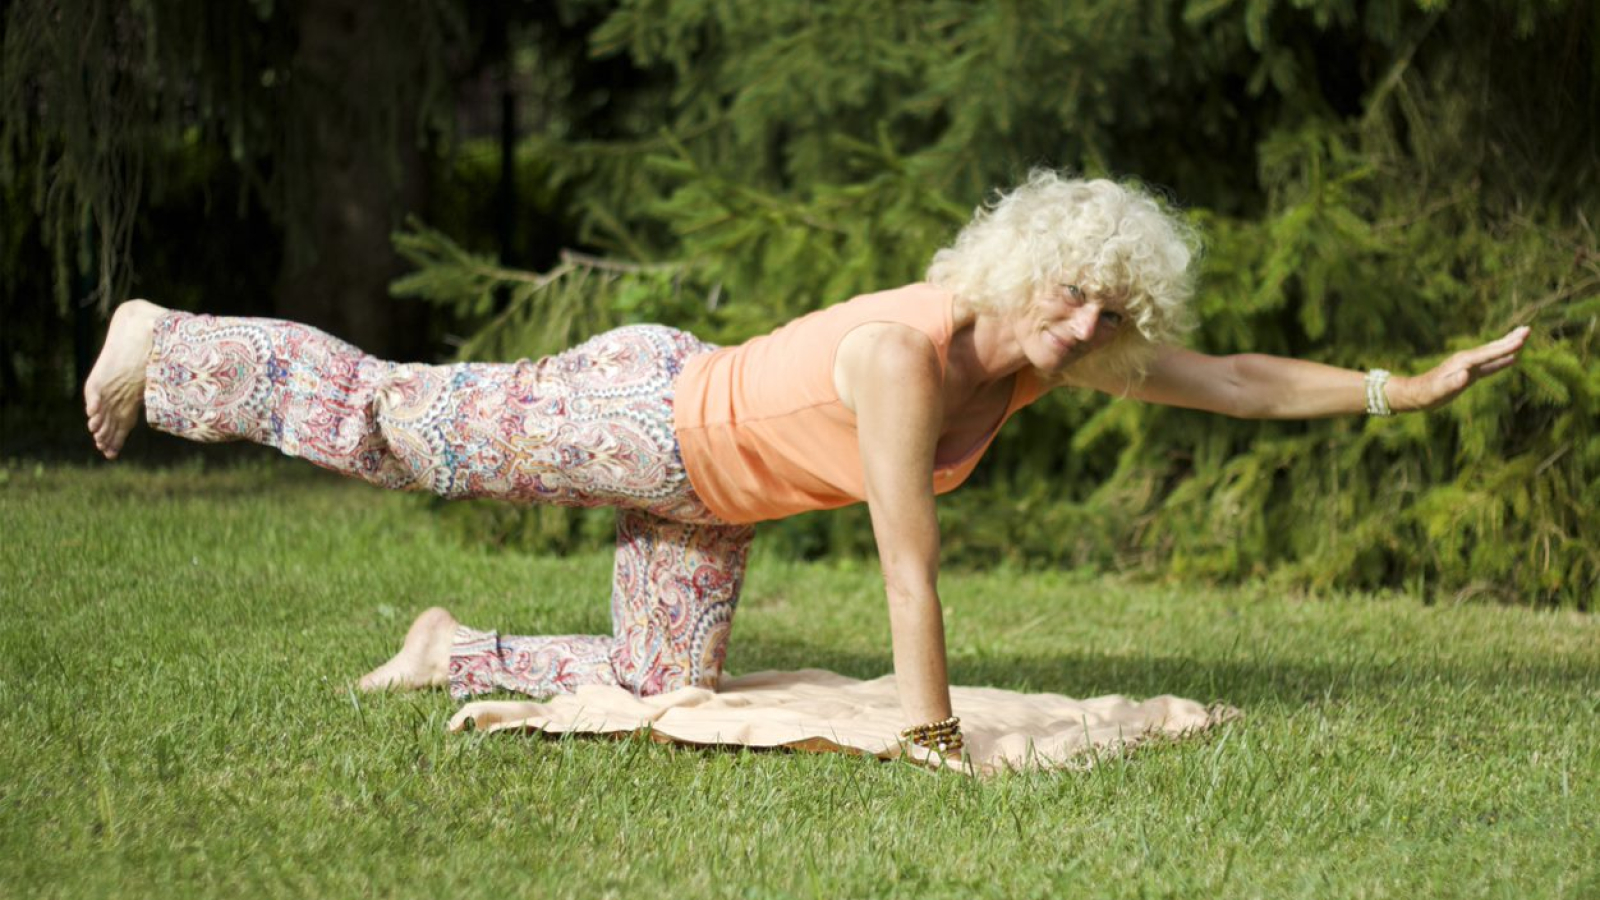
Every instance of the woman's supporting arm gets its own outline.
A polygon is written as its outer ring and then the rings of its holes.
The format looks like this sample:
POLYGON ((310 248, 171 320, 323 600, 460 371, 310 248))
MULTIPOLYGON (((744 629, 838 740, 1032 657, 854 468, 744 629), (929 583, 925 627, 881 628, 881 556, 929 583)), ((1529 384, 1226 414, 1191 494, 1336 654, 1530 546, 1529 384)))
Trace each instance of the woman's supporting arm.
MULTIPOLYGON (((1094 379, 1082 379, 1088 386, 1154 403, 1206 410, 1242 418, 1281 419, 1309 419, 1366 412, 1366 373, 1302 360, 1261 354, 1213 356, 1181 348, 1162 347, 1153 361, 1144 380, 1123 391, 1119 385, 1094 379)), ((1432 409, 1447 403, 1476 381, 1512 365, 1529 332, 1523 326, 1495 341, 1457 353, 1427 372, 1412 377, 1395 376, 1387 382, 1386 393, 1393 412, 1432 409)))
POLYGON ((867 498, 886 589, 898 689, 907 726, 937 721, 951 716, 942 615, 937 589, 939 535, 932 484, 933 462, 942 420, 942 388, 937 356, 927 336, 899 324, 868 324, 853 330, 839 345, 834 379, 842 401, 855 412, 867 498))

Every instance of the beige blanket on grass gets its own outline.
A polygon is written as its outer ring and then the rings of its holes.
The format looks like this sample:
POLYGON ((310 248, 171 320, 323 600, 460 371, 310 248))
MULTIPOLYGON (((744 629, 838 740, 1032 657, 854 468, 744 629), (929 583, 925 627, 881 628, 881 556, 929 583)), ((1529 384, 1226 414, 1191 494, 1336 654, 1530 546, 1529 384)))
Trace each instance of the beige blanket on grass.
MULTIPOLYGON (((908 754, 899 737, 902 719, 893 675, 864 682, 815 668, 789 672, 770 671, 723 679, 717 691, 687 688, 640 699, 621 687, 587 686, 544 702, 489 701, 468 703, 451 719, 450 730, 531 730, 555 734, 623 735, 646 731, 655 740, 696 746, 725 745, 870 754, 887 760, 908 754)), ((1238 717, 1238 710, 1165 695, 1136 703, 1116 694, 1081 701, 1056 694, 1028 694, 993 688, 951 687, 953 710, 961 719, 966 745, 966 770, 985 776, 1008 770, 1084 768, 1151 738, 1179 738, 1238 717)), ((925 750, 909 747, 913 760, 937 766, 925 750)))

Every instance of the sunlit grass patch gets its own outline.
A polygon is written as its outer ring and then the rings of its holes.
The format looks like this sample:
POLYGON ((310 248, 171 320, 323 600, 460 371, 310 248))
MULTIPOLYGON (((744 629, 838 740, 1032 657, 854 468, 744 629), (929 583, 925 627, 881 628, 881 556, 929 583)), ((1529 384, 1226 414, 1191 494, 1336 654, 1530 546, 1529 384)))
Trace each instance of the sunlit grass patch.
MULTIPOLYGON (((1156 745, 1087 773, 1013 775, 982 783, 844 756, 688 750, 645 742, 444 733, 453 704, 442 693, 358 696, 347 683, 390 653, 413 614, 442 603, 467 622, 514 631, 606 631, 609 557, 537 558, 464 546, 437 527, 421 504, 285 463, 230 469, 61 468, 7 465, 0 502, 0 896, 447 896, 470 893, 552 896, 1306 896, 1592 896, 1600 869, 1600 626, 1581 614, 1345 596, 1281 597, 1259 587, 1208 589, 1140 585, 1047 572, 950 572, 943 578, 954 680, 1078 695, 1171 693, 1241 706, 1246 717, 1201 740, 1156 745)), ((891 666, 879 579, 869 566, 797 564, 757 553, 732 645, 732 671, 820 666, 867 678, 891 666)))

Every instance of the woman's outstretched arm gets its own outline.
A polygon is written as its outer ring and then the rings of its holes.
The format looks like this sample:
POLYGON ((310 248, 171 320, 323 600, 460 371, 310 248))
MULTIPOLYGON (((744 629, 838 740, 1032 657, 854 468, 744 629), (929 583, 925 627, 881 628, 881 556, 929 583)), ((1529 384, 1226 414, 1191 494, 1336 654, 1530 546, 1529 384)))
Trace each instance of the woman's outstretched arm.
MULTIPOLYGON (((1210 411, 1241 418, 1280 419, 1309 419, 1361 413, 1367 411, 1366 373, 1297 359, 1259 354, 1214 356, 1176 347, 1162 347, 1150 365, 1146 378, 1125 391, 1126 395, 1149 402, 1210 411)), ((1432 409, 1449 402, 1476 381, 1512 365, 1529 332, 1525 325, 1492 342, 1456 353, 1428 371, 1414 376, 1394 375, 1385 386, 1389 405, 1394 412, 1432 409)), ((1123 385, 1107 379, 1078 379, 1086 385, 1114 394, 1124 394, 1123 385)))

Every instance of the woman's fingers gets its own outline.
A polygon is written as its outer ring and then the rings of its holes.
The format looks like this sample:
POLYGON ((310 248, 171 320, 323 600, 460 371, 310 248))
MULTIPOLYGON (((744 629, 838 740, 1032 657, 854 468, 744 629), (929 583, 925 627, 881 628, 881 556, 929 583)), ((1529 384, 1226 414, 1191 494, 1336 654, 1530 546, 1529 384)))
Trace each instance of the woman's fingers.
POLYGON ((1519 350, 1524 343, 1528 335, 1528 329, 1525 325, 1514 330, 1501 338, 1465 352, 1474 363, 1482 362, 1512 354, 1519 350))
POLYGON ((1520 326, 1514 329, 1505 336, 1492 344, 1503 349, 1507 352, 1513 353, 1522 347, 1530 333, 1529 326, 1520 326))
POLYGON ((1477 367, 1477 373, 1480 377, 1489 375, 1509 367, 1515 363, 1516 359, 1515 355, 1508 355, 1485 363, 1477 367))
POLYGON ((1514 363, 1516 354, 1524 344, 1529 333, 1528 326, 1520 326, 1501 338, 1483 345, 1460 352, 1445 362, 1441 368, 1450 369, 1458 366, 1468 371, 1473 379, 1501 370, 1514 363))
POLYGON ((463 731, 471 727, 481 731, 509 722, 524 720, 539 714, 544 709, 540 704, 524 701, 479 701, 466 704, 451 717, 446 730, 453 732, 463 731))
POLYGON ((1471 365, 1477 365, 1515 353, 1525 341, 1528 333, 1527 327, 1523 326, 1513 331, 1500 339, 1463 352, 1463 361, 1471 365))
POLYGON ((1520 347, 1516 349, 1497 349, 1493 352, 1487 353, 1475 353, 1471 358, 1462 361, 1468 363, 1467 367, 1477 371, 1485 366, 1499 364, 1509 359, 1514 360, 1520 347))
POLYGON ((1515 364, 1518 353, 1526 341, 1530 331, 1527 326, 1519 326, 1501 338, 1483 345, 1456 353, 1430 371, 1413 380, 1415 408, 1432 409, 1449 402, 1477 380, 1499 372, 1515 364))

